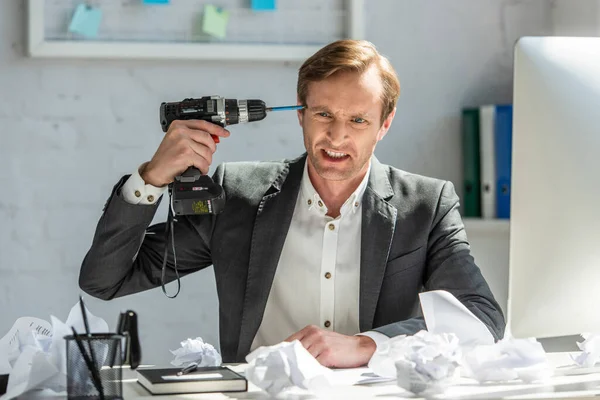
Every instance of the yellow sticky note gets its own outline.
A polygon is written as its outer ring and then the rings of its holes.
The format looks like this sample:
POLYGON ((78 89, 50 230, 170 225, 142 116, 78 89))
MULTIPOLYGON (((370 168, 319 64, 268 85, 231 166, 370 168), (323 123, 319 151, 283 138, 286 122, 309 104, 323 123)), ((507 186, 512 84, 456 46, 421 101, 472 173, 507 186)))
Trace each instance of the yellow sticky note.
POLYGON ((225 38, 227 25, 229 18, 229 12, 219 7, 211 5, 206 5, 204 9, 202 25, 202 31, 207 34, 221 39, 225 38))

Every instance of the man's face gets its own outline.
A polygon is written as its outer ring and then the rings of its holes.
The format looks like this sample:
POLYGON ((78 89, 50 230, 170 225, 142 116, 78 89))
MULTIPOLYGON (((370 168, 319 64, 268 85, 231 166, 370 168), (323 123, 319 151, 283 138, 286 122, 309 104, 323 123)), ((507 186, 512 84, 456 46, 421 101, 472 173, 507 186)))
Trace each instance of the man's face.
POLYGON ((308 155, 308 162, 322 179, 334 181, 350 180, 365 172, 376 145, 387 132, 395 114, 395 109, 381 125, 382 106, 382 84, 376 68, 373 67, 363 73, 353 72, 340 73, 321 81, 309 83, 305 107, 307 108, 298 112, 300 124, 303 128, 304 142, 308 155))

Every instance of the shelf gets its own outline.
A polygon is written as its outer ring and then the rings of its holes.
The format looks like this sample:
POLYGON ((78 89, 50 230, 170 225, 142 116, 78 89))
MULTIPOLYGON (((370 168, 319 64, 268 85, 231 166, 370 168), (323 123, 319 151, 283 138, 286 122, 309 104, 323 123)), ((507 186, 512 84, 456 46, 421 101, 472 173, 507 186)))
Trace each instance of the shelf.
POLYGON ((467 233, 467 235, 471 234, 486 233, 495 233, 504 234, 508 235, 509 232, 510 222, 508 219, 492 219, 470 218, 464 218, 463 220, 467 233))

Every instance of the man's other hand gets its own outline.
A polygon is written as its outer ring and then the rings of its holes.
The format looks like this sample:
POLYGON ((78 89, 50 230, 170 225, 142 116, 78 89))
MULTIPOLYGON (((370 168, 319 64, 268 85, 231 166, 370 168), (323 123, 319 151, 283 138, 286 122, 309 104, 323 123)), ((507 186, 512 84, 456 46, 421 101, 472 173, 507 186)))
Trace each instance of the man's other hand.
POLYGON ((349 336, 325 330, 313 325, 309 325, 300 331, 292 335, 285 340, 289 342, 299 340, 306 349, 323 365, 327 367, 347 368, 351 368, 363 366, 367 364, 376 350, 376 345, 373 339, 369 337, 360 335, 356 336, 349 336))

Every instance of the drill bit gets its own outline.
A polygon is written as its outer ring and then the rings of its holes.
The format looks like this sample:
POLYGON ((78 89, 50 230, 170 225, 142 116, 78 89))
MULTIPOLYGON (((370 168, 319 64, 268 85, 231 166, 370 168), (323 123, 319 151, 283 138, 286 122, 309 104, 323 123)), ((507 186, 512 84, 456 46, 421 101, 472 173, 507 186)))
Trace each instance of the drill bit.
POLYGON ((268 107, 267 106, 266 111, 278 111, 293 110, 297 110, 305 108, 305 106, 301 105, 296 105, 292 106, 288 106, 272 107, 268 107))

